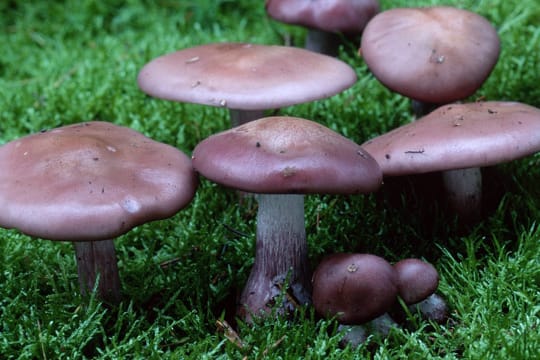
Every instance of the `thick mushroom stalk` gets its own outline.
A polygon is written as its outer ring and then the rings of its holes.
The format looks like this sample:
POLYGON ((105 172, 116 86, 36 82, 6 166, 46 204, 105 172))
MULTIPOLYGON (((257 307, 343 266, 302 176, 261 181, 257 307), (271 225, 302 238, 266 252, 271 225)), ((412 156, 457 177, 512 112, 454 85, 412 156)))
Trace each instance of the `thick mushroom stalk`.
POLYGON ((257 235, 255 261, 248 280, 241 295, 238 314, 249 321, 252 314, 259 315, 266 313, 281 295, 284 302, 282 307, 285 311, 292 310, 297 306, 311 303, 311 295, 310 274, 308 265, 307 246, 304 219, 304 195, 261 194, 257 196, 259 207, 257 217, 257 235))
POLYGON ((449 204, 452 209, 459 217, 464 224, 471 224, 475 223, 481 218, 482 186, 482 174, 481 169, 477 167, 471 168, 450 170, 442 172, 442 176, 444 188, 447 194, 447 199, 449 204))
POLYGON ((119 303, 121 299, 121 288, 115 248, 113 240, 101 240, 103 241, 77 242, 74 243, 80 290, 81 294, 85 296, 91 293, 94 289, 97 283, 98 285, 96 291, 99 298, 106 302, 114 304, 119 303))

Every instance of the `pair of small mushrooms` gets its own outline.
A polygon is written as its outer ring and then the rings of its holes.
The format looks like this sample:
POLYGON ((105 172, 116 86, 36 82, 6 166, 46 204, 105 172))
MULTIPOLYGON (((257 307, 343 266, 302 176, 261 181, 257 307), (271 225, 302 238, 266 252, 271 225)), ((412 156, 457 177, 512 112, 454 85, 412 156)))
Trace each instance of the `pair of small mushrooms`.
MULTIPOLYGON (((436 269, 430 264, 421 260, 413 258, 404 259, 392 265, 381 257, 370 254, 357 254, 340 253, 327 256, 322 260, 314 272, 312 281, 313 289, 313 304, 316 310, 322 317, 335 318, 342 324, 351 325, 361 325, 377 318, 392 310, 396 305, 399 296, 407 306, 422 302, 434 294, 438 286, 439 278, 436 269)), ((442 321, 444 316, 439 315, 436 320, 442 321)), ((445 312, 445 307, 440 311, 445 312)))
POLYGON ((14 228, 33 237, 74 242, 81 292, 88 295, 97 284, 97 294, 103 301, 117 304, 121 297, 119 277, 113 239, 144 223, 172 216, 188 204, 194 196, 198 181, 188 156, 171 146, 157 142, 131 129, 106 122, 93 121, 61 127, 31 135, 9 142, 0 147, 0 162, 3 170, 0 175, 0 226, 9 229, 14 228))

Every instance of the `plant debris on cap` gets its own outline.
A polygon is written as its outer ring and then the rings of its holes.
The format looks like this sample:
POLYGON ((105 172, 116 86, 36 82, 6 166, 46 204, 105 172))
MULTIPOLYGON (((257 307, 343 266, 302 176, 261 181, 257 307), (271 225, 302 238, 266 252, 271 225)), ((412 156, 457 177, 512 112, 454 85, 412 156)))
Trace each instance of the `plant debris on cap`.
POLYGON ((465 98, 473 94, 484 82, 497 62, 500 50, 500 40, 494 27, 482 16, 462 9, 442 7, 396 8, 379 13, 367 25, 362 36, 360 53, 375 77, 389 89, 413 99, 429 103, 448 103, 465 98))
POLYGON ((205 177, 219 184, 244 191, 256 193, 272 193, 276 194, 301 193, 351 194, 373 192, 382 185, 382 175, 378 165, 369 154, 356 143, 313 121, 292 117, 267 117, 247 123, 241 126, 213 135, 199 143, 194 150, 192 159, 194 168, 205 177))
POLYGON ((445 105, 438 108, 431 113, 421 118, 368 141, 362 145, 378 162, 385 176, 398 176, 455 169, 490 166, 520 158, 540 151, 540 109, 516 102, 479 102, 475 103, 445 105))
POLYGON ((349 34, 357 34, 361 33, 367 23, 379 10, 379 3, 375 0, 270 0, 266 0, 265 7, 268 14, 273 18, 281 22, 303 26, 331 32, 339 32, 349 34))
POLYGON ((145 92, 152 96, 169 100, 195 103, 241 110, 256 110, 278 108, 330 97, 352 86, 356 80, 356 73, 349 65, 337 59, 298 48, 280 46, 260 45, 244 43, 214 43, 186 49, 158 57, 144 66, 138 74, 138 86, 145 92))
POLYGON ((143 223, 172 216, 191 201, 196 189, 197 179, 188 157, 174 147, 157 142, 133 130, 108 123, 94 121, 67 126, 31 135, 8 143, 0 147, 0 163, 3 170, 0 174, 0 225, 5 228, 16 228, 29 235, 53 240, 86 241, 112 239, 143 223))

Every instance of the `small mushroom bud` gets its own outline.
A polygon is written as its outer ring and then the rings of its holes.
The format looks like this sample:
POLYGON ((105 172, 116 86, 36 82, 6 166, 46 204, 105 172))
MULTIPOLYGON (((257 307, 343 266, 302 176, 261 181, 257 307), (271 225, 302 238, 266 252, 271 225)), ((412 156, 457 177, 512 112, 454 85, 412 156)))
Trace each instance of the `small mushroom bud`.
POLYGON ((394 264, 394 268, 397 274, 398 288, 399 295, 407 305, 414 304, 419 302, 425 299, 435 292, 438 286, 439 279, 437 271, 433 265, 419 259, 413 258, 407 258, 409 259, 404 259, 394 264))
POLYGON ((326 317, 336 317, 341 324, 361 324, 373 319, 385 313, 396 300, 397 292, 397 275, 393 267, 387 261, 380 257, 368 254, 347 254, 342 253, 330 255, 324 258, 315 271, 312 279, 313 287, 313 305, 319 314, 326 317))

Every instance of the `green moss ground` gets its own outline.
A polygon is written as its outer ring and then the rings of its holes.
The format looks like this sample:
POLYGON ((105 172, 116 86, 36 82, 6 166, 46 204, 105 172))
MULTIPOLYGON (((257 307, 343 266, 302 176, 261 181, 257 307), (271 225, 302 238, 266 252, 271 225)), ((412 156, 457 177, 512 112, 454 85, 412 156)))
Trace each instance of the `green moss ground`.
MULTIPOLYGON (((371 252, 393 261, 409 256, 422 257, 436 265, 441 274, 440 292, 451 305, 451 322, 442 326, 415 319, 409 327, 392 332, 388 339, 373 338, 370 346, 340 349, 335 322, 316 319, 309 308, 294 322, 271 318, 252 327, 238 326, 245 347, 239 349, 217 329, 215 321, 231 315, 235 296, 249 274, 254 246, 254 209, 237 207, 235 194, 203 179, 193 203, 171 219, 140 226, 116 241, 125 301, 116 309, 79 296, 73 249, 70 244, 32 239, 13 230, 0 230, 0 358, 13 359, 93 358, 106 359, 134 358, 149 359, 176 358, 203 359, 306 359, 403 358, 532 359, 540 357, 540 230, 536 222, 540 217, 540 157, 534 156, 486 170, 487 216, 475 229, 459 233, 455 220, 437 197, 437 177, 392 179, 377 194, 366 196, 308 196, 306 206, 306 225, 313 266, 327 253, 342 251, 371 252)), ((182 48, 220 40, 278 44, 289 38, 300 44, 305 31, 267 19, 261 1, 200 0, 26 1, 0 1, 0 144, 43 129, 94 119, 129 126, 157 140, 176 146, 188 154, 203 138, 228 127, 228 114, 222 109, 152 99, 138 90, 135 79, 140 68, 153 57, 182 48)), ((483 14, 498 28, 502 43, 501 57, 491 77, 470 101, 478 99, 520 101, 540 108, 540 5, 537 1, 467 0, 445 2, 483 14)), ((320 102, 282 109, 282 113, 316 120, 360 143, 411 119, 408 100, 385 89, 371 75, 356 53, 357 44, 349 43, 339 56, 357 70, 359 83, 342 94, 320 102)), ((436 4, 440 1, 381 1, 384 9, 394 6, 436 4)))

